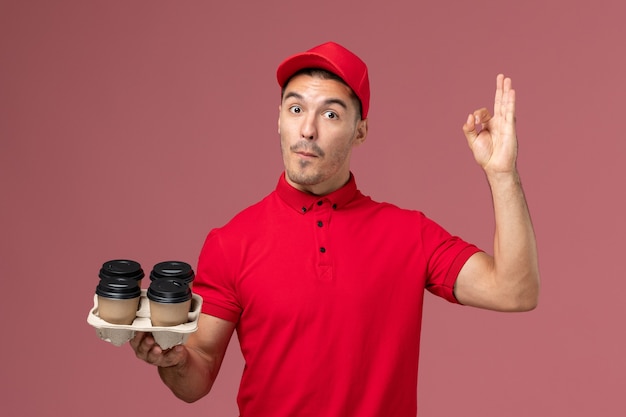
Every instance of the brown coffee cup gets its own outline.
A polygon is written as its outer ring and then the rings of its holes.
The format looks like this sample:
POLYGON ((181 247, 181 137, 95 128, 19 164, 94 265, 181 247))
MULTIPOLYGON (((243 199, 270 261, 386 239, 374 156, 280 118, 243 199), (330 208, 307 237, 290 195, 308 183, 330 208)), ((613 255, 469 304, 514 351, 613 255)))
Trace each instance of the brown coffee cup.
POLYGON ((147 296, 150 306, 150 318, 153 326, 174 326, 188 322, 188 315, 191 305, 192 294, 191 290, 186 282, 182 280, 173 278, 161 278, 151 282, 147 292, 147 296))
POLYGON ((117 277, 110 277, 106 278, 102 278, 96 288, 96 293, 98 301, 98 309, 97 314, 103 320, 111 324, 128 325, 133 323, 137 313, 141 292, 137 280, 131 278, 117 277))

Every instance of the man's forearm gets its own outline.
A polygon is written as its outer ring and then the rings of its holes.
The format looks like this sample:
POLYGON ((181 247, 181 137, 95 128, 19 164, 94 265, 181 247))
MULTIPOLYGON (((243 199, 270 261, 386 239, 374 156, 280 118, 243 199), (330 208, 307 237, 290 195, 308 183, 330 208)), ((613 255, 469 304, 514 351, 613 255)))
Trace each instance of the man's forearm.
POLYGON ((539 276, 536 240, 530 215, 518 173, 514 171, 510 173, 487 174, 487 178, 492 192, 495 219, 494 254, 494 278, 512 305, 511 309, 518 310, 526 310, 534 308, 538 302, 539 284, 539 276))

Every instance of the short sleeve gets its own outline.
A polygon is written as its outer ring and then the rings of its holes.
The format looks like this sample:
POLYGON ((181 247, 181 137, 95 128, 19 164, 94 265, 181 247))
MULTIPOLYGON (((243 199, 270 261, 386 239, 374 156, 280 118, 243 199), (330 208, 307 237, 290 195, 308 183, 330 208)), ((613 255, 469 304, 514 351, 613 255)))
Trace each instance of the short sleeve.
POLYGON ((454 286, 459 273, 461 269, 470 257, 476 253, 482 251, 478 247, 465 241, 458 237, 452 235, 436 223, 426 217, 422 234, 427 266, 427 272, 426 289, 432 293, 454 303, 459 303, 454 294, 454 286))
POLYGON ((237 323, 241 314, 242 309, 236 289, 236 277, 233 271, 233 261, 226 258, 222 240, 220 238, 219 229, 214 229, 207 236, 199 257, 197 272, 193 285, 193 291, 203 298, 202 312, 225 320, 237 323))

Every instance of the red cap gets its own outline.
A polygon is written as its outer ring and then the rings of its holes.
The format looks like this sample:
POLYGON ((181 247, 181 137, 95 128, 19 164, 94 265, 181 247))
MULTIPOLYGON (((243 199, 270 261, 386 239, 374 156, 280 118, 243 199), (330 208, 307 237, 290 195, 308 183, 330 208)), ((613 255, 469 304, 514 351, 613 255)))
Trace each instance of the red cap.
POLYGON ((307 68, 319 68, 332 72, 338 76, 350 87, 361 102, 362 119, 366 119, 369 110, 370 90, 367 66, 360 58, 350 51, 337 43, 332 42, 328 42, 315 47, 305 52, 294 55, 283 61, 279 66, 277 72, 277 79, 280 86, 283 87, 290 77, 300 70, 307 68))

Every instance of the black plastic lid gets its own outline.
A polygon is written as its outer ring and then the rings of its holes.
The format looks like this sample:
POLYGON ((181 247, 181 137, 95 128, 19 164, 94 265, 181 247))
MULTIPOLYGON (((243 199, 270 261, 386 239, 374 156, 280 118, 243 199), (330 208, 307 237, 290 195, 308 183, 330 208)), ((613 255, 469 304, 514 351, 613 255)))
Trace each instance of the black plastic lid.
POLYGON ((105 262, 100 270, 99 275, 100 278, 105 278, 122 277, 136 280, 140 280, 145 276, 144 272, 139 263, 131 260, 118 259, 105 262))
POLYGON ((174 278, 161 278, 151 282, 147 292, 147 298, 150 300, 161 303, 179 303, 187 301, 192 298, 192 294, 191 290, 186 282, 182 280, 174 278))
POLYGON ((176 278, 185 281, 188 285, 194 280, 195 276, 193 269, 189 264, 179 261, 167 261, 156 264, 153 268, 150 274, 150 280, 152 281, 165 278, 176 278))
POLYGON ((138 297, 142 294, 137 280, 131 278, 121 277, 106 277, 101 279, 96 289, 96 294, 103 297, 115 299, 130 299, 138 297))

